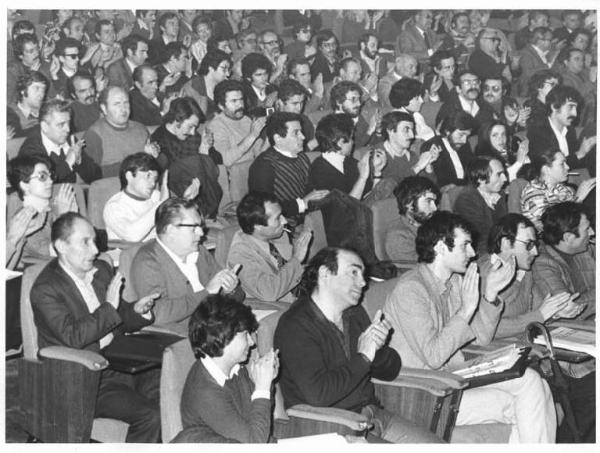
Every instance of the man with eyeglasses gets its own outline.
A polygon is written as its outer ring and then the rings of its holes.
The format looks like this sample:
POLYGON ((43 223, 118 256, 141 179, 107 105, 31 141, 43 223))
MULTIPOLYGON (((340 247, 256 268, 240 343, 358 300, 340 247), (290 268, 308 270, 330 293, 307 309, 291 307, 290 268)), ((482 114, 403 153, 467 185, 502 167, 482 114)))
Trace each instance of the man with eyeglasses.
POLYGON ((330 95, 331 108, 334 113, 345 113, 351 116, 355 124, 354 139, 355 147, 358 148, 365 146, 373 140, 375 140, 374 134, 376 130, 378 121, 380 121, 379 115, 371 115, 368 124, 365 118, 361 114, 362 102, 361 98, 362 94, 362 89, 358 84, 348 81, 342 81, 332 87, 330 95))
POLYGON ((270 30, 265 30, 258 36, 258 45, 260 50, 263 54, 269 60, 272 65, 272 70, 269 79, 269 83, 277 84, 285 77, 286 63, 289 55, 281 53, 280 42, 279 36, 274 32, 270 30))
MULTIPOLYGON (((460 216, 446 211, 438 211, 422 224, 417 231, 416 244, 418 259, 417 267, 403 274, 385 303, 383 310, 394 331, 389 345, 400 354, 404 366, 428 369, 450 370, 462 367, 465 361, 463 347, 469 343, 485 346, 493 339, 498 320, 510 307, 501 297, 503 288, 515 279, 515 258, 510 256, 499 258, 485 270, 487 278, 480 283, 477 263, 472 261, 475 255, 472 245, 472 230, 470 224, 460 216)), ((556 413, 550 389, 535 371, 527 368, 522 377, 463 391, 455 425, 468 425, 482 423, 505 423, 511 425, 510 443, 553 443, 556 435, 556 413)), ((535 235, 533 225, 529 234, 535 235)), ((524 234, 522 240, 529 239, 524 234)))
POLYGON ((292 33, 295 38, 296 39, 285 47, 285 52, 290 60, 297 58, 302 58, 313 59, 316 53, 316 49, 311 44, 312 36, 312 28, 308 19, 301 16, 293 25, 292 33))
POLYGON ((143 245, 134 257, 131 267, 132 294, 159 294, 154 307, 155 325, 185 336, 187 332, 189 318, 200 303, 210 294, 231 294, 237 301, 243 301, 245 294, 238 285, 239 281, 235 272, 230 269, 221 269, 213 257, 201 244, 204 233, 204 221, 194 202, 180 198, 169 198, 158 206, 155 216, 155 227, 157 238, 149 241, 143 245))
POLYGON ((134 84, 133 75, 135 68, 145 63, 148 57, 148 42, 142 37, 135 35, 129 35, 122 40, 121 47, 124 57, 112 63, 107 69, 107 78, 110 85, 114 85, 122 87, 127 91, 131 90, 134 84))
POLYGON ((519 78, 519 93, 525 96, 528 85, 530 79, 535 72, 552 68, 555 58, 557 54, 551 50, 551 45, 552 33, 550 29, 546 27, 537 27, 530 35, 528 44, 521 50, 519 61, 519 66, 521 70, 521 74, 519 78))
MULTIPOLYGON (((505 121, 509 127, 514 125, 515 122, 521 118, 505 117, 504 110, 505 107, 504 102, 504 97, 509 95, 510 83, 502 76, 496 75, 483 79, 481 87, 481 97, 485 104, 493 109, 493 119, 501 119, 505 121)), ((526 119, 524 120, 521 119, 522 124, 526 119)))
POLYGON ((331 83, 335 77, 339 75, 338 40, 332 31, 328 29, 318 31, 320 32, 316 35, 317 53, 311 65, 311 77, 313 82, 316 80, 318 75, 322 74, 322 83, 325 84, 331 83))
POLYGON ((512 81, 512 74, 510 70, 508 58, 507 49, 503 46, 497 30, 490 28, 484 28, 479 32, 476 42, 476 48, 470 56, 467 63, 467 67, 481 79, 495 75, 503 75, 509 82, 512 81))
POLYGON ((56 93, 64 99, 68 99, 67 84, 67 80, 78 72, 79 68, 79 61, 80 43, 76 40, 72 38, 65 38, 60 40, 56 44, 55 57, 51 66, 51 70, 52 84, 56 93))

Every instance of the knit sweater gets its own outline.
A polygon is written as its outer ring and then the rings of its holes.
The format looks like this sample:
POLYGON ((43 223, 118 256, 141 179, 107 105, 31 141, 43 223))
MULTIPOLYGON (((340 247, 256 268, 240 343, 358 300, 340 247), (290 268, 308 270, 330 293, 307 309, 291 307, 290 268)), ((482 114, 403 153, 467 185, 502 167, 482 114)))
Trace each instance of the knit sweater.
POLYGON ((141 124, 130 120, 125 128, 118 128, 110 125, 103 116, 95 122, 88 130, 85 134, 84 138, 86 142, 86 150, 89 155, 96 163, 102 167, 103 177, 118 176, 119 167, 124 158, 131 154, 144 151, 145 144, 149 136, 147 129, 141 124))
POLYGON ((239 144, 250 132, 252 120, 247 115, 238 120, 231 119, 221 112, 214 117, 207 128, 213 133, 214 139, 214 147, 222 155, 224 166, 230 166, 235 163, 247 161, 251 160, 259 154, 262 149, 264 141, 261 137, 257 138, 249 148, 240 147, 239 144))
POLYGON ((154 224, 154 217, 156 209, 160 203, 160 194, 156 189, 148 200, 143 200, 135 199, 124 191, 120 191, 109 199, 104 208, 103 216, 109 241, 110 240, 117 239, 133 242, 138 242, 147 240, 155 237, 154 224))

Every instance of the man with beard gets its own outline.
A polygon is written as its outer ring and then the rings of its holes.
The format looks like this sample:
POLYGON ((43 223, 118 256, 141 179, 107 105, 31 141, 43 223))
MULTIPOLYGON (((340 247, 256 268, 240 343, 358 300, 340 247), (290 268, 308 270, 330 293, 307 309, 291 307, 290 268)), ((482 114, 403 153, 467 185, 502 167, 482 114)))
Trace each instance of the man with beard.
POLYGON ((372 75, 378 79, 387 73, 387 63, 379 54, 379 38, 375 35, 370 33, 366 33, 360 36, 358 46, 359 44, 359 53, 358 57, 361 64, 362 74, 366 76, 372 75))
MULTIPOLYGON (((433 162, 433 169, 437 179, 438 186, 442 187, 448 184, 463 184, 465 179, 465 169, 469 162, 473 158, 473 154, 467 142, 468 138, 473 132, 476 126, 476 120, 470 115, 461 111, 452 116, 445 119, 440 126, 440 133, 443 138, 435 137, 429 141, 438 144, 440 150, 438 159, 433 162)), ((428 142, 424 145, 428 147, 428 142)))
POLYGON ((466 70, 457 74, 456 79, 456 90, 450 95, 448 100, 441 106, 436 117, 436 126, 438 127, 446 118, 454 116, 459 112, 464 112, 470 115, 476 120, 473 132, 476 133, 480 125, 493 119, 494 115, 493 109, 479 99, 481 81, 477 75, 471 71, 466 70))
POLYGON ((101 93, 99 102, 103 115, 86 131, 84 138, 87 145, 86 150, 97 165, 101 167, 103 177, 118 176, 121 163, 126 156, 138 152, 146 152, 156 156, 158 152, 153 145, 148 142, 149 134, 146 128, 138 122, 130 120, 130 107, 128 94, 122 88, 109 86, 101 93))
POLYGON ((378 99, 383 108, 384 112, 391 110, 393 108, 390 103, 389 99, 389 95, 391 88, 395 83, 403 78, 416 78, 418 66, 416 58, 407 54, 397 54, 395 61, 394 68, 380 79, 378 85, 378 99))
POLYGON ((30 129, 39 124, 39 111, 44 100, 48 85, 48 82, 42 74, 36 71, 33 71, 26 74, 19 79, 17 85, 18 99, 16 103, 7 105, 7 126, 13 128, 14 133, 13 137, 21 137, 27 135, 30 129))
POLYGON ((121 47, 124 57, 112 63, 107 69, 107 77, 110 85, 120 86, 128 91, 134 86, 133 73, 135 68, 145 63, 148 57, 148 42, 142 37, 135 35, 129 35, 122 40, 121 47))
POLYGON ((411 263, 417 263, 417 255, 415 243, 419 226, 426 220, 430 218, 437 209, 437 201, 440 197, 439 190, 430 179, 419 176, 410 176, 401 181, 394 191, 397 202, 400 217, 388 226, 385 238, 385 249, 388 256, 392 261, 401 261, 411 263))
POLYGON ((351 116, 355 125, 354 140, 356 149, 366 146, 371 140, 377 126, 378 115, 370 115, 369 124, 361 114, 362 103, 361 100, 362 91, 361 87, 355 83, 347 81, 343 81, 332 87, 330 95, 331 108, 334 113, 345 113, 351 116))
POLYGON ((595 171, 595 152, 589 154, 596 144, 596 136, 584 138, 579 146, 575 129, 572 125, 578 114, 578 110, 582 104, 581 96, 574 88, 560 85, 554 87, 546 96, 546 107, 548 114, 545 121, 530 126, 527 137, 529 141, 529 152, 533 156, 547 149, 558 148, 566 156, 569 167, 573 169, 586 167, 595 171))
POLYGON ((476 251, 481 252, 486 250, 488 234, 494 223, 507 213, 506 199, 503 190, 507 180, 506 171, 502 162, 489 156, 477 156, 467 165, 467 180, 470 185, 460 192, 454 204, 453 212, 470 221, 476 234, 476 251))
POLYGON ((71 121, 71 128, 74 133, 85 131, 100 118, 101 110, 96 98, 96 86, 94 78, 86 72, 78 72, 67 81, 67 88, 69 96, 72 100, 71 105, 72 116, 71 121))
POLYGON ((19 150, 19 156, 40 155, 50 159, 53 163, 55 175, 54 183, 75 183, 78 174, 87 184, 102 177, 98 166, 83 149, 86 145, 86 140, 77 141, 73 136, 69 137, 70 127, 70 111, 68 102, 56 98, 43 103, 39 114, 40 124, 32 129, 19 150))
POLYGON ((252 119, 244 114, 244 106, 243 87, 240 82, 233 80, 224 80, 217 85, 214 90, 214 99, 220 112, 215 115, 212 121, 208 124, 207 129, 211 131, 214 137, 214 147, 221 155, 225 166, 229 167, 235 163, 253 160, 263 149, 264 139, 260 135, 265 125, 266 117, 252 119))
POLYGON ((335 76, 339 75, 339 61, 337 52, 338 48, 338 40, 331 30, 326 29, 320 30, 316 37, 317 53, 311 66, 311 77, 313 82, 321 73, 323 84, 332 83, 335 76))
POLYGON ((270 83, 277 84, 286 76, 285 71, 286 70, 287 54, 281 54, 280 39, 276 33, 270 30, 265 30, 258 36, 258 46, 263 55, 269 60, 272 65, 272 72, 268 80, 270 83))
MULTIPOLYGON (((419 227, 416 240, 418 261, 417 267, 401 275, 396 286, 385 302, 384 311, 394 330, 390 345, 400 354, 404 366, 428 369, 450 370, 464 366, 465 358, 462 348, 468 343, 485 346, 493 339, 498 321, 507 308, 499 293, 515 278, 515 257, 493 262, 480 286, 477 262, 470 262, 476 254, 471 245, 472 235, 470 224, 458 215, 445 211, 435 213, 419 227)), ((527 369, 522 377, 465 390, 461 399, 456 420, 457 425, 500 422, 513 425, 509 442, 530 443, 553 443, 556 435, 556 412, 551 392, 546 382, 532 369, 527 369)), ((519 239, 527 242, 528 237, 519 235, 519 239)), ((533 225, 529 234, 535 235, 533 225)))

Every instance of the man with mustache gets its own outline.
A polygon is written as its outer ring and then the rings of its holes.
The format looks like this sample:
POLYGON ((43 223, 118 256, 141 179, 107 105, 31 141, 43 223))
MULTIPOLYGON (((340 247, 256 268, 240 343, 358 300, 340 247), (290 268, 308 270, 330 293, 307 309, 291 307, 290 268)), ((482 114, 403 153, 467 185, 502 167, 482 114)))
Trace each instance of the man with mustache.
MULTIPOLYGON (((42 73, 49 82, 51 80, 50 65, 41 59, 39 43, 38 39, 34 33, 24 33, 15 37, 13 41, 13 51, 15 59, 8 64, 7 73, 7 103, 13 103, 17 102, 17 82, 19 78, 29 71, 37 71, 42 73)), ((52 93, 47 93, 51 96, 55 95, 51 89, 52 93)))
MULTIPOLYGON (((487 277, 480 286, 477 263, 471 261, 475 254, 472 245, 472 230, 470 224, 461 217, 446 211, 438 211, 423 223, 417 232, 416 245, 418 260, 417 267, 403 274, 385 303, 383 310, 394 331, 389 345, 400 354, 404 366, 428 369, 452 370, 463 366, 465 359, 462 349, 467 342, 485 346, 493 339, 498 321, 507 306, 499 294, 515 277, 515 258, 497 259, 487 270, 487 277)), ((456 420, 457 425, 500 422, 513 425, 509 442, 528 443, 554 443, 556 432, 556 414, 550 389, 535 371, 527 369, 522 377, 464 391, 456 420)), ((532 224, 528 234, 535 235, 532 224)), ((523 241, 532 239, 523 235, 523 241)))
POLYGON ((591 151, 596 146, 596 136, 584 138, 579 144, 573 123, 578 115, 578 110, 583 104, 581 97, 577 90, 571 87, 559 85, 553 88, 546 96, 546 108, 548 113, 546 121, 533 125, 528 129, 529 149, 530 156, 534 156, 544 150, 557 147, 566 156, 569 167, 573 169, 580 168, 587 168, 595 172, 595 151, 591 151))
POLYGON ((260 136, 266 122, 266 116, 253 119, 246 115, 244 108, 243 86, 239 81, 231 80, 224 80, 217 85, 214 90, 214 99, 219 111, 206 128, 211 131, 214 137, 214 148, 222 155, 224 166, 229 167, 235 163, 253 160, 264 148, 265 140, 260 136))
POLYGON ((378 116, 377 114, 372 115, 368 123, 361 114, 362 103, 361 99, 362 93, 362 89, 358 84, 348 81, 342 81, 335 85, 331 90, 330 96, 331 108, 334 113, 345 113, 351 116, 355 125, 354 140, 356 149, 367 145, 372 139, 377 126, 378 116))
POLYGON ((71 126, 74 133, 85 131, 100 118, 101 111, 97 99, 96 83, 93 77, 86 72, 79 71, 67 81, 67 89, 71 102, 71 109, 72 113, 71 126))
POLYGON ((493 119, 494 115, 492 107, 483 102, 479 97, 481 91, 480 87, 481 81, 476 74, 469 70, 465 70, 458 73, 456 77, 455 84, 456 91, 451 94, 446 102, 443 103, 436 117, 436 128, 447 118, 453 116, 459 112, 464 112, 470 115, 476 120, 476 124, 472 132, 476 133, 480 125, 493 119))

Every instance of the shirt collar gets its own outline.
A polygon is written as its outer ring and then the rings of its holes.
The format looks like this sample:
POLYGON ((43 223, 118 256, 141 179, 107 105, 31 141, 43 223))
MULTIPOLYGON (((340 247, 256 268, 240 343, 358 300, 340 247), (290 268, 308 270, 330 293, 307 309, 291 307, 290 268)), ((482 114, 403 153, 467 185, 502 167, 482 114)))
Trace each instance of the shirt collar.
POLYGON ((198 251, 190 253, 186 257, 184 261, 172 251, 157 237, 156 239, 157 243, 161 246, 173 261, 180 264, 185 265, 195 264, 197 262, 199 255, 198 251))
POLYGON ((61 150, 67 153, 69 144, 66 142, 61 145, 56 144, 45 135, 43 131, 40 130, 41 134, 42 143, 48 154, 49 155, 53 153, 60 155, 61 150))
POLYGON ((85 274, 84 279, 81 279, 71 271, 68 266, 66 266, 59 260, 59 264, 61 267, 74 282, 80 282, 86 285, 91 285, 94 275, 98 270, 95 266, 89 271, 85 274))
POLYGON ((137 21, 139 28, 143 30, 150 30, 147 24, 142 20, 138 18, 137 21))
POLYGON ((346 156, 334 151, 331 151, 322 153, 322 157, 339 171, 344 174, 344 161, 346 156))
POLYGON ((400 151, 393 149, 389 141, 384 141, 383 146, 387 153, 392 157, 403 157, 410 158, 410 153, 408 149, 402 150, 400 151))
POLYGON ((297 155, 294 155, 294 154, 287 151, 282 150, 274 146, 272 147, 279 153, 287 157, 292 158, 297 158, 297 155))
POLYGON ((237 375, 240 369, 240 365, 238 363, 232 368, 229 376, 225 375, 212 358, 206 355, 200 359, 202 363, 210 375, 213 377, 220 387, 224 387, 227 380, 232 379, 236 375, 237 375))
POLYGON ((23 114, 25 118, 29 118, 30 116, 34 118, 38 118, 38 116, 39 112, 31 110, 26 106, 19 102, 18 101, 17 106, 19 109, 23 114))
POLYGON ((548 120, 550 124, 550 126, 555 134, 555 135, 560 136, 561 134, 564 138, 565 137, 568 131, 568 129, 567 127, 563 127, 562 130, 558 130, 552 121, 551 121, 549 117, 548 120))
POLYGON ((430 287, 435 290, 436 294, 442 294, 451 288, 454 275, 450 277, 446 283, 442 282, 430 269, 425 263, 421 263, 417 266, 420 272, 426 282, 426 286, 430 287))
POLYGON ((266 90, 261 90, 257 89, 254 85, 251 84, 251 86, 253 90, 256 94, 258 98, 260 101, 264 101, 266 98, 266 90))
POLYGON ((484 200, 487 206, 491 208, 491 209, 495 209, 495 206, 500 199, 501 197, 502 196, 498 193, 491 193, 485 192, 481 190, 478 187, 478 191, 484 200))

